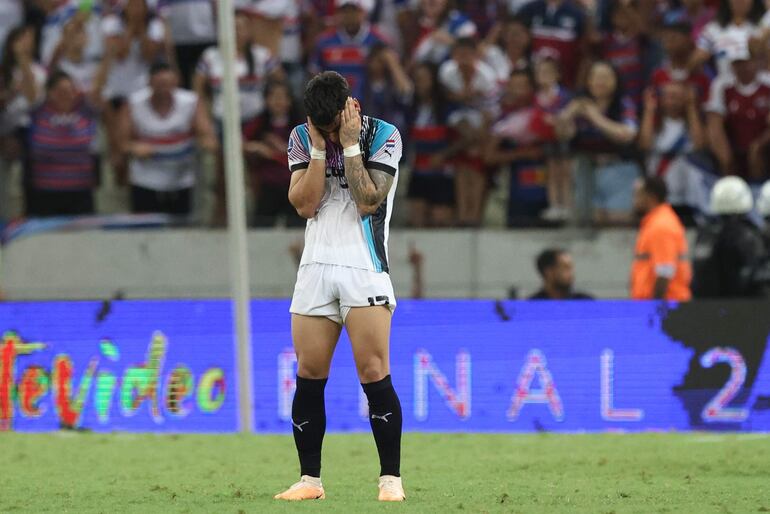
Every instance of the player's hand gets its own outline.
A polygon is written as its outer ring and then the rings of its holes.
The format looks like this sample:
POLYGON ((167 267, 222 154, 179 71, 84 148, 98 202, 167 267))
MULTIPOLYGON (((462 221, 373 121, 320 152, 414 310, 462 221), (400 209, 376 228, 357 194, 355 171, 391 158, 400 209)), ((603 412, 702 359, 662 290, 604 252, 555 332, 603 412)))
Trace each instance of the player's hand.
POLYGON ((349 97, 346 102, 345 108, 342 110, 339 134, 341 147, 345 148, 359 143, 361 128, 361 118, 357 109, 356 101, 349 97))
POLYGON ((309 117, 307 117, 308 130, 311 142, 312 147, 320 151, 325 151, 325 140, 318 129, 314 125, 309 117))

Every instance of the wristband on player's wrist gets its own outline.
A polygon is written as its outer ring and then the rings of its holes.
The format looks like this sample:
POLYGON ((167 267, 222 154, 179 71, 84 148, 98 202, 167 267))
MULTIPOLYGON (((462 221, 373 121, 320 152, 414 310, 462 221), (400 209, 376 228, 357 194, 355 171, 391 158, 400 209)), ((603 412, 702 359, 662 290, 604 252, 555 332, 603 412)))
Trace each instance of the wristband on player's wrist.
POLYGON ((325 160, 326 158, 326 151, 317 149, 315 147, 311 147, 310 154, 311 160, 325 160))
POLYGON ((360 147, 360 146, 357 142, 356 144, 346 147, 343 149, 343 153, 344 157, 354 157, 361 154, 362 153, 360 147))

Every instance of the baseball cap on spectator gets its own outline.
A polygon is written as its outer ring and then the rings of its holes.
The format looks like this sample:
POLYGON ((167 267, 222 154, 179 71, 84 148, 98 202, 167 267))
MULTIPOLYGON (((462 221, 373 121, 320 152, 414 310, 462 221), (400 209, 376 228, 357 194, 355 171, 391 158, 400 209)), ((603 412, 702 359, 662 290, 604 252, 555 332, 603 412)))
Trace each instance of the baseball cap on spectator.
POLYGON ((362 10, 366 13, 369 13, 373 11, 375 2, 374 0, 335 0, 335 6, 338 10, 344 7, 351 6, 356 7, 362 10))
POLYGON ((663 29, 687 34, 691 34, 692 30, 692 24, 685 9, 678 9, 666 13, 663 18, 663 29))

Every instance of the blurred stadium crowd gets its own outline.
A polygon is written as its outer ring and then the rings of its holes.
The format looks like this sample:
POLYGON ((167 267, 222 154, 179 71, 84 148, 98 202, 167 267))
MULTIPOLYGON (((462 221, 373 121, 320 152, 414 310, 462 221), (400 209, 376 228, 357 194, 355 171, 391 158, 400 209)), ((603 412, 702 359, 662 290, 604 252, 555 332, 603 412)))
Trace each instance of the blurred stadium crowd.
MULTIPOLYGON (((668 199, 686 226, 709 213, 708 195, 715 180, 725 174, 746 178, 755 194, 770 175, 770 58, 770 14, 760 0, 235 0, 241 115, 254 225, 302 224, 285 199, 289 181, 285 141, 292 126, 303 121, 301 95, 305 80, 319 69, 337 70, 346 77, 365 114, 391 121, 401 129, 407 149, 403 163, 409 226, 480 227, 491 188, 507 185, 507 226, 626 225, 633 221, 633 184, 641 175, 662 177, 668 187, 668 199)), ((126 211, 188 214, 193 202, 201 151, 215 157, 218 220, 222 220, 221 94, 222 58, 216 46, 216 9, 213 0, 4 0, 0 5, 0 156, 0 219, 6 202, 11 163, 21 163, 25 214, 30 217, 98 213, 93 193, 108 172, 118 185, 131 188, 126 211)))

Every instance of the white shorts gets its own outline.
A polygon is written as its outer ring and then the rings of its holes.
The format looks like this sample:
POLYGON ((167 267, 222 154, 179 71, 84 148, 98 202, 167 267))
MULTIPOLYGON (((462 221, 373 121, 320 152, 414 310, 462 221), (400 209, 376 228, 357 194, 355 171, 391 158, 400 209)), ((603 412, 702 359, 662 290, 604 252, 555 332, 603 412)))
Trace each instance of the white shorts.
POLYGON ((343 324, 351 308, 381 305, 389 308, 392 313, 397 305, 392 284, 388 274, 363 269, 319 263, 309 263, 299 268, 290 310, 294 314, 325 317, 339 324, 343 324))

